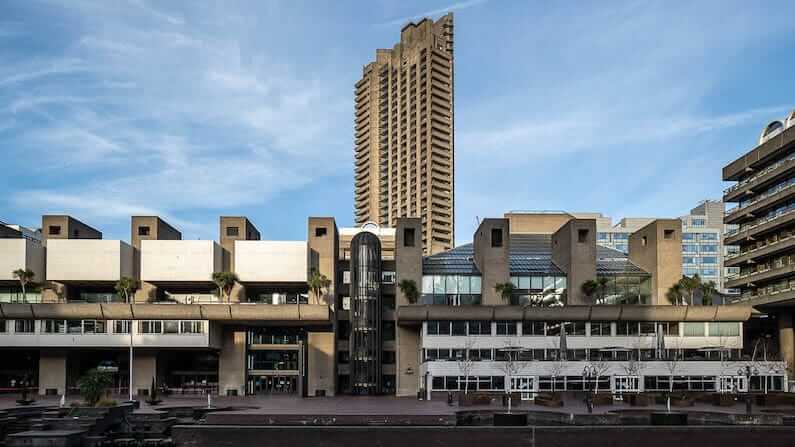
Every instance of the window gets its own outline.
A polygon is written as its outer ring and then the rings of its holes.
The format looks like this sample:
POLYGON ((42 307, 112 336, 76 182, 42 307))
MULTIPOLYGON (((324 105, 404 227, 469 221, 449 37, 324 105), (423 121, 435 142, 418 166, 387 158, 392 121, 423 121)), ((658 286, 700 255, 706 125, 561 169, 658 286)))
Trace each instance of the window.
POLYGON ((586 243, 588 239, 589 230, 587 229, 578 229, 578 242, 581 243, 586 243))
POLYGON ((496 331, 497 335, 517 335, 517 325, 515 321, 496 321, 496 331))
POLYGON ((138 235, 141 236, 149 236, 150 234, 150 227, 148 226, 139 226, 138 229, 138 235))
POLYGON ((325 227, 316 227, 315 230, 315 237, 322 237, 326 235, 327 233, 327 228, 325 227))
POLYGON ((685 264, 696 264, 697 262, 697 258, 693 256, 683 256, 682 259, 682 263, 685 264))
POLYGON ((701 245, 701 252, 704 253, 716 253, 718 252, 718 248, 716 244, 703 244, 705 245, 701 245))
POLYGON ((655 324, 654 322, 641 322, 640 325, 640 335, 656 335, 655 324))
POLYGON ((491 351, 490 349, 469 349, 469 359, 473 361, 483 361, 492 360, 491 351))
POLYGON ((698 251, 698 246, 693 244, 683 244, 682 247, 682 251, 685 253, 697 253, 698 251))
POLYGON ((66 325, 67 323, 67 333, 72 334, 81 334, 82 332, 82 321, 80 320, 67 320, 66 325))
POLYGON ((83 320, 83 334, 106 334, 106 322, 97 320, 83 320))
POLYGON ((395 341, 395 334, 396 330, 394 321, 384 321, 382 324, 382 341, 395 341))
POLYGON ((679 336, 679 323, 677 322, 669 322, 660 324, 663 326, 664 335, 671 336, 679 336))
POLYGON ((395 364, 396 362, 396 355, 395 351, 383 351, 382 354, 382 363, 385 364, 395 364))
POLYGON ((692 241, 696 239, 694 233, 686 232, 682 234, 682 240, 685 241, 692 241))
MULTIPOLYGON (((491 335, 491 321, 474 320, 469 322, 469 335, 491 335)), ((514 332, 515 334, 515 327, 514 332)))
POLYGON ((642 246, 646 246, 647 244, 647 238, 646 236, 642 236, 641 240, 641 244, 642 246))
POLYGON ((162 332, 162 321, 139 321, 139 332, 143 334, 158 334, 162 332))
POLYGON ((382 274, 382 283, 387 284, 394 284, 395 282, 396 277, 396 273, 393 271, 383 271, 382 274))
POLYGON ((672 239, 674 238, 675 230, 671 229, 665 229, 664 232, 664 239, 672 239))
POLYGON ((503 232, 501 228, 492 228, 491 231, 491 246, 494 247, 502 247, 503 243, 503 232))
POLYGON ((522 334, 526 336, 544 336, 544 321, 522 321, 522 334))
POLYGON ((567 325, 567 334, 575 336, 586 336, 586 322, 582 321, 575 321, 571 322, 567 325))
POLYGON ((597 235, 597 240, 601 242, 605 242, 609 240, 609 238, 608 233, 602 232, 598 232, 597 235))
POLYGON ((697 227, 703 227, 705 224, 705 219, 692 219, 691 224, 692 222, 692 226, 697 227))
POLYGON ((35 329, 35 320, 15 320, 15 333, 34 333, 35 329))
POLYGON ((700 322, 694 322, 696 323, 688 322, 684 322, 683 325, 684 332, 684 336, 688 337, 691 336, 704 336, 705 332, 704 323, 700 322))
POLYGON ((450 321, 427 321, 427 335, 450 335, 450 321))
POLYGON ((65 333, 66 329, 65 320, 44 320, 44 333, 65 333))
POLYGON ((127 320, 115 320, 114 323, 113 332, 116 334, 129 334, 131 326, 131 321, 127 320))
POLYGON ((714 337, 735 337, 740 335, 740 324, 733 322, 713 322, 709 324, 709 328, 708 335, 714 337))
POLYGON ((467 325, 466 321, 451 321, 451 335, 456 336, 467 336, 467 325))
POLYGON ((639 335, 639 323, 631 321, 621 321, 616 323, 617 335, 622 336, 628 336, 639 335))
POLYGON ((404 247, 414 247, 415 245, 415 229, 413 228, 404 228, 403 237, 403 243, 404 247))
POLYGON ((706 257, 702 257, 701 262, 703 264, 717 264, 718 262, 718 258, 715 256, 704 256, 706 257))
POLYGON ((180 324, 181 328, 181 333, 186 334, 199 334, 203 333, 203 325, 201 321, 181 321, 180 324))
POLYGON ((166 334, 178 334, 179 332, 179 322, 177 321, 172 321, 168 320, 163 322, 163 332, 166 334))
POLYGON ((227 227, 226 230, 226 235, 232 237, 240 236, 239 235, 239 228, 237 227, 227 227))
POLYGON ((590 324, 590 336, 611 336, 611 322, 602 322, 592 321, 590 324))
POLYGON ((61 233, 61 227, 56 225, 50 225, 48 229, 48 233, 51 235, 60 235, 61 233))

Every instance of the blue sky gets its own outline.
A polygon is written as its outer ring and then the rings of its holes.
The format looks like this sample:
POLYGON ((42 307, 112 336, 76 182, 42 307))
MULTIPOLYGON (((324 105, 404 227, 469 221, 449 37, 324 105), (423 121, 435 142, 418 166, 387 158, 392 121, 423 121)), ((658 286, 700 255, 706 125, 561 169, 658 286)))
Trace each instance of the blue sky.
POLYGON ((5 0, 0 17, 0 145, 3 169, 0 178, 0 220, 37 227, 43 213, 68 213, 102 230, 107 238, 129 239, 130 214, 159 214, 181 230, 185 238, 217 239, 218 215, 248 215, 267 239, 304 239, 307 215, 333 215, 341 226, 352 225, 353 85, 377 48, 393 46, 405 21, 455 10, 456 239, 460 244, 470 239, 478 217, 497 216, 508 210, 598 211, 614 217, 682 215, 700 200, 721 196, 720 168, 754 146, 762 126, 795 108, 795 9, 790 2, 704 1, 569 2, 486 0, 455 1, 311 2, 287 1, 205 2, 5 0))

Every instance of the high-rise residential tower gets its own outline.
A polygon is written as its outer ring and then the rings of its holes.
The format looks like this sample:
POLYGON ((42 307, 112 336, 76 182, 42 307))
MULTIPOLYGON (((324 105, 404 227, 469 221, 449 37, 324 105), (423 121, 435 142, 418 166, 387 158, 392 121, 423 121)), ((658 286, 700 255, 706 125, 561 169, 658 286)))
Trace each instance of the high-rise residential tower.
POLYGON ((449 13, 436 21, 425 19, 417 23, 409 23, 402 28, 400 42, 391 49, 377 49, 375 61, 364 66, 362 78, 355 84, 355 221, 358 226, 373 221, 382 226, 394 227, 399 217, 420 217, 422 225, 421 244, 429 254, 451 249, 454 243, 454 129, 453 94, 454 63, 453 52, 453 15, 449 13))

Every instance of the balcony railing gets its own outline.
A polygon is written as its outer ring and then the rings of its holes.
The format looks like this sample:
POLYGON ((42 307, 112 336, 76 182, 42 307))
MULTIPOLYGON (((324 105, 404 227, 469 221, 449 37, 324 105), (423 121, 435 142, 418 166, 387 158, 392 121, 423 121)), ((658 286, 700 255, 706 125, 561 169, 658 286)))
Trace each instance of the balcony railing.
POLYGON ((778 218, 795 212, 795 208, 784 210, 773 215, 768 217, 762 218, 756 221, 753 224, 744 226, 745 227, 731 229, 726 231, 724 235, 727 236, 731 236, 738 233, 748 231, 752 229, 767 223, 778 218))
POLYGON ((20 291, 19 293, 11 292, 0 292, 0 303, 13 303, 32 304, 41 303, 41 293, 37 292, 28 292, 23 295, 20 291))
POLYGON ((795 237, 795 233, 794 235, 790 235, 779 239, 774 242, 769 243, 744 252, 730 253, 725 256, 725 260, 730 260, 742 256, 754 253, 763 249, 775 246, 781 243, 789 240, 795 237))
POLYGON ((726 211, 725 211, 724 215, 727 216, 739 210, 759 202, 772 196, 791 187, 795 186, 795 183, 788 183, 769 190, 764 193, 759 195, 748 201, 742 202, 736 206, 726 211))
POLYGON ((727 194, 736 190, 760 178, 768 173, 784 164, 795 160, 795 154, 788 157, 777 162, 761 171, 753 176, 739 182, 729 187, 724 190, 724 194, 727 194))

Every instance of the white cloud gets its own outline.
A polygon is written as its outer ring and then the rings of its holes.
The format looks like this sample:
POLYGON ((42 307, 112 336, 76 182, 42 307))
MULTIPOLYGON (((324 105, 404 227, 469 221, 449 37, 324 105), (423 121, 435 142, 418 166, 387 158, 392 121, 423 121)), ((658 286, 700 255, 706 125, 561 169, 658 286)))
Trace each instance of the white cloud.
POLYGON ((380 24, 381 26, 390 25, 403 25, 410 21, 444 14, 448 12, 466 9, 486 3, 489 0, 468 0, 460 2, 453 3, 444 7, 426 11, 409 16, 393 19, 387 22, 380 24))

